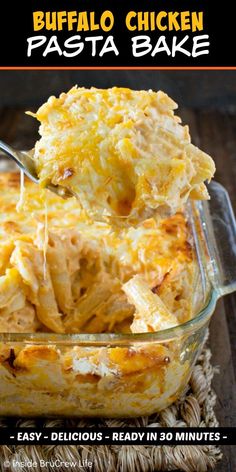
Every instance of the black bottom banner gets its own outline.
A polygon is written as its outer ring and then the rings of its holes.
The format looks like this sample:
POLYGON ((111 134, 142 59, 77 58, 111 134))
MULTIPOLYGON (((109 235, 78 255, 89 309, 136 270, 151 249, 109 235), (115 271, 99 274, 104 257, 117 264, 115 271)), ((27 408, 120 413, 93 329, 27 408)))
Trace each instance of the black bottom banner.
POLYGON ((48 428, 12 428, 4 427, 0 429, 0 445, 31 445, 52 445, 64 444, 77 445, 151 445, 153 446, 168 445, 236 445, 236 428, 161 428, 157 427, 137 428, 70 428, 66 429, 48 428))

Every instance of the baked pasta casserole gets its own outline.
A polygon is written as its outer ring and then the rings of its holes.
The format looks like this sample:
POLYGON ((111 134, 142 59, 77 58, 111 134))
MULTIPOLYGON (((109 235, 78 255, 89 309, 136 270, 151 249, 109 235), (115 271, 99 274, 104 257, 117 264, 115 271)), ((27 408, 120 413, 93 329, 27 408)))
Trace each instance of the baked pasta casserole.
MULTIPOLYGON (((0 415, 19 414, 25 416, 32 414, 90 416, 133 416, 152 413, 166 407, 178 397, 189 376, 189 361, 183 352, 183 342, 151 343, 151 334, 177 326, 193 318, 199 308, 196 292, 199 274, 192 236, 184 204, 188 198, 208 198, 204 180, 212 177, 214 166, 210 158, 190 144, 187 128, 181 126, 173 114, 174 102, 161 92, 133 92, 127 89, 89 90, 73 88, 68 94, 62 94, 59 99, 52 98, 35 114, 41 122, 41 140, 36 144, 35 157, 43 187, 49 182, 69 187, 77 195, 65 200, 27 180, 21 186, 19 173, 1 173, 0 178, 1 223, 0 228, 0 332, 5 333, 32 333, 59 334, 64 336, 81 334, 110 333, 135 336, 139 333, 150 333, 150 342, 110 346, 106 345, 91 346, 91 337, 88 343, 66 343, 61 347, 53 343, 15 343, 14 348, 6 342, 0 342, 0 415), (112 216, 130 216, 129 225, 114 225, 112 219, 103 218, 104 214, 112 216), (156 219, 154 210, 168 204, 172 213, 156 219), (130 224, 134 216, 135 225, 130 224)), ((188 349, 196 356, 197 350, 194 341, 188 349)))

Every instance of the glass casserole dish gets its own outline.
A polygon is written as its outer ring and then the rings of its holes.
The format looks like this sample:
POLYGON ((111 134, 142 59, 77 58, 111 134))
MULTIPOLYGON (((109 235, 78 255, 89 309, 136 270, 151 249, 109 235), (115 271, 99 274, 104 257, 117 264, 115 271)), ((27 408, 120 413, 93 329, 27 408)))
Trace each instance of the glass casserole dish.
POLYGON ((194 283, 194 306, 195 316, 187 322, 172 328, 156 332, 133 334, 124 334, 102 333, 96 334, 10 333, 0 333, 0 416, 18 415, 23 416, 79 416, 128 417, 151 414, 165 408, 177 399, 189 380, 195 362, 202 348, 206 336, 207 328, 218 298, 236 289, 236 225, 228 194, 221 185, 214 182, 209 187, 211 200, 207 202, 192 202, 188 204, 187 215, 193 239, 198 266, 198 273, 194 283))

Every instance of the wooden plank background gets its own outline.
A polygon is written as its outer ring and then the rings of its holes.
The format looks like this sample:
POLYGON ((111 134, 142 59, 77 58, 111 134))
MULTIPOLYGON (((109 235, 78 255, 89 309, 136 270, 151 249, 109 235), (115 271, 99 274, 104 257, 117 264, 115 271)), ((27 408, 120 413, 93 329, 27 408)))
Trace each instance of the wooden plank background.
POLYGON ((144 89, 163 90, 179 103, 189 108, 207 109, 236 110, 236 71, 143 71, 139 70, 135 71, 114 71, 110 70, 94 71, 85 70, 83 71, 74 71, 67 70, 63 71, 0 71, 0 106, 18 106, 27 107, 35 105, 39 105, 51 95, 57 95, 62 91, 66 91, 76 84, 87 87, 93 86, 103 88, 115 86, 128 87, 135 89, 144 89))
MULTIPOLYGON (((220 373, 214 376, 214 388, 217 394, 217 401, 216 412, 221 426, 236 426, 236 323, 236 295, 229 295, 219 302, 211 323, 210 334, 210 344, 212 351, 212 363, 220 368, 220 373)), ((184 123, 189 123, 194 143, 210 154, 215 160, 217 169, 216 179, 226 187, 229 192, 236 213, 236 115, 233 110, 223 111, 206 110, 190 108, 184 108, 179 111, 184 123)), ((37 137, 37 122, 25 115, 23 108, 1 107, 0 112, 0 138, 20 149, 27 149, 32 148, 37 137)), ((224 447, 224 459, 217 467, 215 472, 236 472, 236 457, 233 447, 224 447)))

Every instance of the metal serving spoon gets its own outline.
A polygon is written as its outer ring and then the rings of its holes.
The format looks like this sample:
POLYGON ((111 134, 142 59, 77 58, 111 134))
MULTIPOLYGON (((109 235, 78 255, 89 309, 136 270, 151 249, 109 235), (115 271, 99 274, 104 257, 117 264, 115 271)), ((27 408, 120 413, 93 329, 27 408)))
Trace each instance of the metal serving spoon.
MULTIPOLYGON (((39 180, 37 174, 35 166, 35 162, 32 157, 34 153, 34 149, 27 151, 22 151, 16 150, 7 144, 0 140, 0 150, 1 150, 16 163, 19 168, 24 171, 28 178, 35 183, 39 184, 39 180)), ((68 189, 59 185, 48 184, 46 188, 64 198, 72 197, 73 196, 72 192, 68 189)))

